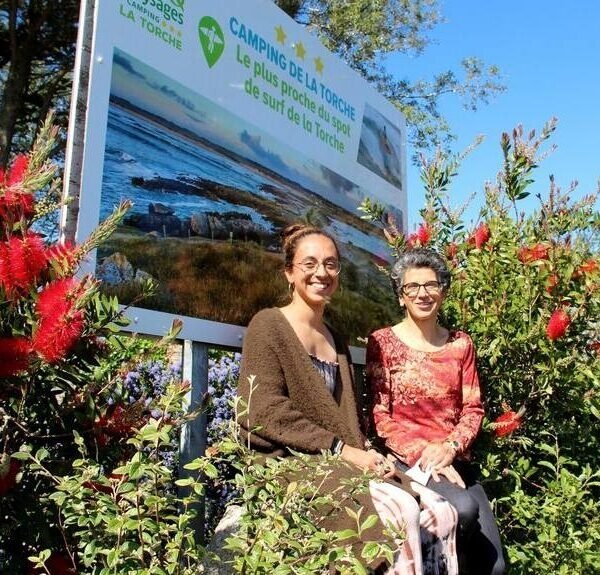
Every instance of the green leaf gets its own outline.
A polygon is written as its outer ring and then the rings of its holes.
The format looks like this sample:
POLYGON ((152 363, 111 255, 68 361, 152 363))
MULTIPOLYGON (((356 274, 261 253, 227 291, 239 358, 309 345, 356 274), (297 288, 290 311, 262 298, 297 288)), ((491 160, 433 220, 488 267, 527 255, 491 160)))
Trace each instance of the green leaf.
POLYGON ((367 575, 367 570, 363 564, 356 558, 352 558, 352 563, 354 570, 354 574, 357 575, 367 575))
POLYGON ((367 562, 371 562, 378 556, 380 548, 378 543, 374 542, 369 542, 364 546, 362 550, 361 555, 367 562))
POLYGON ((27 460, 31 458, 31 454, 27 451, 20 451, 11 454, 11 458, 24 461, 25 460, 27 460))
POLYGON ((176 480, 175 483, 178 486, 182 487, 186 487, 191 485, 195 482, 194 478, 190 477, 186 477, 188 478, 184 478, 176 480))
POLYGON ((336 531, 335 534, 337 538, 337 539, 342 540, 358 537, 358 533, 355 530, 351 529, 344 529, 346 530, 336 531))
POLYGON ((40 448, 35 454, 35 459, 41 462, 49 456, 49 451, 45 448, 40 448))
POLYGON ((377 515, 376 514, 372 514, 362 523, 361 527, 361 531, 367 530, 371 528, 378 523, 379 519, 377 515))

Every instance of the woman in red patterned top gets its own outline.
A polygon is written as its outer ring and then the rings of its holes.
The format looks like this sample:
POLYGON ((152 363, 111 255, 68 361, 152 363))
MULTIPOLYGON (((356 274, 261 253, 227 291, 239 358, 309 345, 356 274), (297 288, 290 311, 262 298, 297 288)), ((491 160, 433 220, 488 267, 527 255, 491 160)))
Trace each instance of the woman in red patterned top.
POLYGON ((470 447, 478 433, 484 413, 475 361, 475 350, 470 337, 462 331, 450 331, 438 324, 438 313, 450 284, 450 274, 444 260, 430 249, 417 248, 406 252, 398 259, 392 271, 392 284, 401 307, 406 309, 406 316, 399 324, 371 333, 367 348, 367 377, 373 397, 372 414, 378 436, 384 441, 388 450, 397 457, 399 467, 404 471, 418 463, 420 469, 432 473, 427 486, 445 497, 458 511, 459 525, 457 542, 460 572, 481 575, 501 575, 506 571, 499 534, 489 501, 481 485, 477 480, 474 467, 468 463, 470 447))

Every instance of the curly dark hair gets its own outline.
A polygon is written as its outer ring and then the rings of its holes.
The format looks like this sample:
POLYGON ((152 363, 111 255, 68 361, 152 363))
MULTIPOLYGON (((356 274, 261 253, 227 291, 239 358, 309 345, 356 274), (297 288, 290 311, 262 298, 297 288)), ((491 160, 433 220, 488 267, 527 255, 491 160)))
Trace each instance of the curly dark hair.
POLYGON ((426 248, 414 248, 405 252, 397 259, 392 268, 391 275, 392 288, 397 299, 400 299, 404 275, 408 269, 417 268, 427 268, 432 269, 435 273, 438 281, 441 285, 444 292, 447 292, 451 283, 451 275, 447 265, 445 259, 432 249, 426 248))

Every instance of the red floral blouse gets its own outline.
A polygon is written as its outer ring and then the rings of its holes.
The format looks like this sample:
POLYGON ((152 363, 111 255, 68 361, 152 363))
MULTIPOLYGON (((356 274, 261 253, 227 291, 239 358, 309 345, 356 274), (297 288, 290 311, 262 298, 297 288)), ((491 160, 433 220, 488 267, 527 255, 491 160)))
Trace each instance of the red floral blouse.
POLYGON ((431 441, 449 440, 458 442, 458 457, 464 459, 469 457, 469 448, 479 431, 484 414, 472 340, 466 333, 458 331, 450 332, 449 339, 441 350, 433 352, 417 351, 403 343, 389 327, 370 334, 367 347, 367 381, 373 393, 373 417, 377 433, 386 443, 387 447, 399 456, 403 461, 412 466, 419 458, 424 447, 431 441))

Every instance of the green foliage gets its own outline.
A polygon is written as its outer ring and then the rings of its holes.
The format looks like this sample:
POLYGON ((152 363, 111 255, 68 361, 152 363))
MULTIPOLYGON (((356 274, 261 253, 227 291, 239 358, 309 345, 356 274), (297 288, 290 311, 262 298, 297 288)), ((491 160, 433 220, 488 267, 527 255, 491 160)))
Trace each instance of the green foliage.
MULTIPOLYGON (((188 387, 178 382, 172 382, 156 405, 162 413, 158 419, 151 418, 127 442, 133 452, 130 457, 112 470, 106 469, 90 456, 81 437, 76 436, 81 458, 73 460, 73 469, 69 475, 58 478, 56 490, 50 496, 60 510, 62 526, 73 538, 82 572, 106 575, 110 573, 149 574, 169 573, 184 575, 198 572, 204 549, 196 542, 195 532, 198 501, 203 492, 202 483, 194 482, 192 478, 175 480, 173 468, 166 466, 162 458, 163 451, 170 448, 181 424, 177 418, 182 411, 188 387), (193 487, 187 496, 178 497, 175 485, 193 487)), ((200 460, 192 466, 196 473, 214 474, 214 468, 208 460, 200 460)))
POLYGON ((39 127, 51 109, 56 110, 56 121, 67 128, 77 32, 77 22, 80 4, 79 0, 23 0, 18 2, 3 2, 0 6, 0 44, 2 51, 0 62, 0 78, 2 82, 2 96, 0 100, 0 166, 5 165, 12 149, 24 150, 29 149, 39 127))
MULTIPOLYGON (((326 482, 334 466, 342 464, 338 458, 300 455, 279 459, 256 456, 240 441, 234 418, 229 421, 228 432, 220 442, 212 447, 210 455, 199 458, 186 465, 187 474, 179 480, 173 468, 164 464, 162 454, 178 435, 182 424, 196 414, 182 416, 187 386, 173 380, 156 404, 161 414, 159 418, 151 418, 127 440, 130 456, 115 466, 100 464, 97 454, 89 453, 85 439, 74 433, 79 454, 68 473, 57 475, 48 464, 48 451, 25 448, 15 455, 56 486, 46 498, 58 508, 60 526, 69 545, 68 553, 77 563, 78 572, 99 575, 118 573, 157 575, 169 574, 188 575, 200 572, 209 555, 198 541, 199 513, 207 482, 215 480, 223 464, 236 469, 236 483, 243 512, 237 532, 227 540, 226 547, 235 556, 229 566, 235 573, 253 574, 272 573, 309 574, 324 571, 333 563, 340 574, 367 573, 366 565, 381 557, 392 558, 393 552, 387 543, 370 540, 367 532, 377 521, 376 515, 365 517, 360 510, 354 511, 353 497, 367 491, 371 476, 366 474, 321 492, 315 487, 326 482), (336 512, 350 516, 349 528, 336 532, 327 529, 327 520, 336 512)), ((29 558, 38 567, 47 566, 52 552, 48 548, 29 558)), ((403 532, 391 533, 398 545, 403 539, 403 532)))
MULTIPOLYGON (((229 421, 229 436, 214 448, 216 461, 228 461, 237 471, 235 482, 243 512, 236 533, 227 539, 226 547, 233 555, 232 567, 235 573, 260 575, 273 573, 306 575, 327 571, 332 564, 341 575, 367 573, 366 565, 385 556, 390 563, 394 553, 388 542, 395 540, 398 545, 404 540, 404 534, 398 531, 390 532, 385 541, 373 541, 368 532, 379 520, 376 516, 364 516, 362 508, 356 509, 355 497, 368 492, 368 483, 373 477, 367 473, 333 484, 328 479, 337 466, 346 465, 337 456, 316 456, 294 453, 292 457, 272 458, 251 452, 239 439, 239 431, 236 418, 229 421), (328 521, 339 515, 348 516, 348 528, 338 531, 328 530, 328 521)), ((246 409, 237 398, 234 407, 240 418, 246 413, 246 409)), ((260 384, 251 383, 257 391, 260 384)))
POLYGON ((325 482, 332 471, 332 466, 341 462, 296 453, 296 456, 279 459, 249 459, 236 478, 244 508, 239 532, 228 540, 227 547, 235 552, 235 572, 259 574, 278 573, 310 574, 326 571, 332 563, 340 574, 367 573, 365 565, 385 555, 391 563, 393 550, 383 541, 370 541, 365 532, 378 521, 377 515, 367 516, 353 510, 353 497, 368 490, 369 476, 360 477, 354 482, 346 482, 326 492, 317 491, 315 486, 325 482), (350 528, 334 532, 326 529, 326 519, 333 513, 347 514, 354 525, 350 528))
POLYGON ((546 197, 539 196, 539 208, 525 216, 518 203, 530 194, 536 167, 546 153, 542 149, 556 126, 551 120, 537 137, 535 130, 525 136, 521 126, 501 137, 502 168, 495 182, 485 185, 485 203, 476 229, 466 230, 461 218, 462 210, 450 209, 449 187, 462 157, 447 157, 441 153, 424 162, 422 178, 426 193, 426 204, 421 212, 425 234, 399 237, 378 206, 363 205, 367 217, 380 223, 393 250, 401 251, 409 245, 426 244, 447 256, 454 280, 444 306, 444 324, 465 330, 473 337, 478 355, 478 368, 487 406, 487 419, 476 447, 490 494, 496 497, 497 512, 514 573, 592 573, 597 560, 600 507, 598 500, 600 392, 600 283, 597 195, 587 196, 575 203, 551 181, 546 197))
MULTIPOLYGON (((55 487, 69 475, 81 449, 93 454, 97 474, 133 457, 138 445, 125 441, 134 430, 146 427, 152 412, 160 409, 162 402, 153 404, 145 397, 134 396, 121 383, 130 363, 148 346, 133 338, 127 342, 117 333, 126 322, 116 299, 102 296, 94 279, 88 276, 74 277, 77 267, 87 253, 112 233, 128 208, 124 203, 79 246, 56 244, 46 245, 31 229, 39 218, 57 207, 54 196, 56 167, 48 161, 57 133, 48 119, 31 153, 17 157, 0 185, 0 370, 0 510, 3 520, 0 525, 0 571, 18 575, 32 571, 27 557, 37 557, 36 564, 45 561, 49 573, 64 572, 73 566, 76 545, 70 526, 57 521, 57 511, 52 495, 55 487)), ((176 336, 178 325, 173 331, 161 345, 176 336)), ((164 352, 151 351, 150 356, 162 356, 164 352)))
POLYGON ((581 465, 561 454, 557 445, 543 443, 535 449, 539 458, 537 465, 548 470, 543 486, 538 486, 527 479, 531 474, 530 460, 521 459, 512 475, 516 486, 515 491, 499 501, 499 505, 510 510, 510 515, 506 517, 505 528, 519 544, 510 546, 508 550, 510 561, 514 566, 511 572, 519 574, 540 573, 580 574, 597 573, 600 562, 600 518, 598 511, 597 495, 600 484, 600 470, 593 471, 590 465, 581 465))

